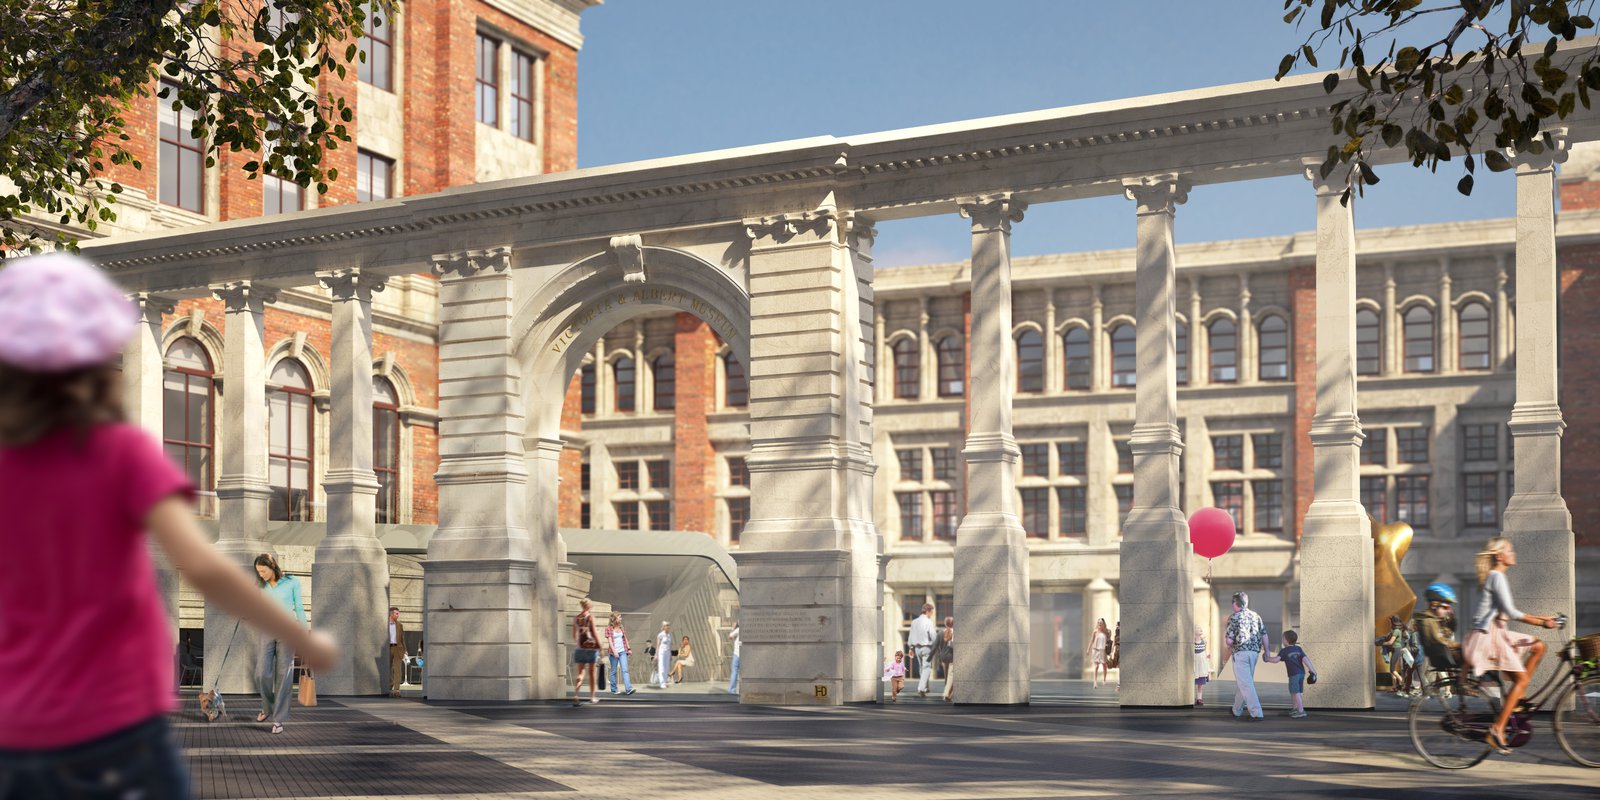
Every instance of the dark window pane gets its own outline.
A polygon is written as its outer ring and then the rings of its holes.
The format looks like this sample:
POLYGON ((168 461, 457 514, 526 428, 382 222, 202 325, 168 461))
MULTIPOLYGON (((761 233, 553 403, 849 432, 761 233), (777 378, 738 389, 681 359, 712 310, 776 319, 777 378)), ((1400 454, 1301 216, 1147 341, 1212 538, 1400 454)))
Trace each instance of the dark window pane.
POLYGON ((958 336, 948 336, 939 341, 936 348, 938 368, 938 393, 940 397, 959 397, 964 395, 965 367, 964 345, 958 336))
POLYGON ((1021 490, 1022 525, 1028 537, 1043 538, 1048 536, 1049 516, 1049 490, 1045 488, 1032 488, 1021 490))
POLYGON ((614 504, 616 510, 619 530, 640 530, 639 503, 631 501, 619 502, 614 504))
POLYGON ((1112 365, 1112 386, 1117 387, 1135 387, 1137 375, 1136 350, 1136 332, 1134 326, 1127 324, 1121 324, 1113 328, 1111 335, 1112 365))
POLYGON ((670 353, 657 357, 652 366, 654 405, 655 410, 671 410, 675 408, 675 359, 670 353))
POLYGON ((1243 501, 1243 481, 1218 481, 1211 484, 1213 496, 1213 505, 1227 512, 1233 519, 1237 531, 1242 531, 1243 501))
POLYGON ((944 448, 931 448, 930 453, 933 463, 933 479, 943 481, 951 481, 956 479, 957 463, 957 455, 954 448, 946 447, 944 448))
POLYGON ((1015 342, 1018 372, 1017 377, 1017 392, 1041 392, 1044 388, 1043 338, 1039 332, 1029 329, 1018 335, 1015 342))
POLYGON ((1471 424, 1462 426, 1463 434, 1463 460, 1468 462, 1483 461, 1496 461, 1498 457, 1497 435, 1499 426, 1494 424, 1471 424))
POLYGON ((954 541, 960 520, 959 513, 955 500, 956 496, 954 491, 933 491, 928 493, 931 501, 933 514, 933 533, 936 540, 954 541))
POLYGON ((581 401, 581 412, 585 414, 593 414, 596 410, 596 373, 595 366, 591 363, 583 366, 580 371, 581 401))
POLYGON ((1288 336, 1286 320, 1281 316, 1271 315, 1262 320, 1258 328, 1259 370, 1259 380, 1285 380, 1289 378, 1288 363, 1288 336))
POLYGON ((896 450, 896 453, 900 468, 900 479, 908 481, 922 481, 923 475, 922 449, 918 448, 896 450))
POLYGON ((750 501, 748 497, 741 498, 730 498, 726 501, 728 505, 730 542, 737 544, 750 517, 750 501))
POLYGON ((727 462, 729 473, 729 485, 747 487, 751 484, 746 459, 742 457, 728 457, 727 462))
POLYGON ((1492 526, 1498 524, 1500 506, 1498 484, 1498 473, 1469 473, 1462 476, 1465 518, 1465 525, 1492 526))
POLYGON ((1189 384, 1189 328, 1186 322, 1177 320, 1175 330, 1175 361, 1176 383, 1181 386, 1189 384))
POLYGON ((1087 474, 1086 465, 1086 452, 1085 443, 1076 441, 1057 442, 1058 474, 1083 476, 1087 474))
POLYGON ((1118 462, 1117 472, 1126 474, 1134 472, 1134 459, 1130 441, 1126 439, 1117 439, 1114 443, 1116 449, 1118 462))
POLYGON ((1244 469, 1243 458, 1243 435, 1224 435, 1211 437, 1213 453, 1213 468, 1220 470, 1240 470, 1244 469))
POLYGON ((1429 475, 1418 476, 1396 476, 1395 481, 1396 509, 1395 520, 1407 522, 1417 529, 1429 528, 1429 475))
POLYGON ((1216 383, 1229 383, 1237 381, 1237 330, 1234 322, 1225 317, 1212 322, 1208 329, 1210 380, 1216 383))
POLYGON ((1075 327, 1066 332, 1064 339, 1064 349, 1066 384, 1067 389, 1077 391, 1088 390, 1091 386, 1092 360, 1089 331, 1085 329, 1075 327))
POLYGON ((1086 530, 1087 509, 1086 502, 1086 493, 1084 487, 1060 487, 1056 489, 1058 504, 1059 531, 1061 535, 1082 535, 1086 530))
POLYGON ((1387 451, 1389 428, 1371 428, 1364 431, 1365 437, 1361 445, 1360 458, 1360 463, 1364 465, 1386 466, 1388 462, 1387 451))
POLYGON ((671 530, 671 501, 657 500, 646 503, 650 530, 655 531, 666 531, 671 530))
POLYGON ((1398 462, 1404 464, 1425 464, 1429 462, 1429 439, 1430 431, 1422 427, 1405 427, 1394 429, 1396 439, 1398 462))
POLYGON ((1416 305, 1404 313, 1404 372, 1434 372, 1435 336, 1433 311, 1426 306, 1416 305))
POLYGON ((1254 499, 1254 510, 1255 530, 1275 533, 1283 530, 1283 482, 1278 480, 1253 481, 1252 488, 1254 499))
POLYGON ((1254 466, 1259 469, 1275 469, 1283 467, 1283 447, 1281 434, 1253 434, 1252 439, 1254 454, 1254 466))
POLYGON ((1491 352, 1490 320, 1487 306, 1474 302, 1462 307, 1459 317, 1459 368, 1465 370, 1488 370, 1491 366, 1490 362, 1491 352))
POLYGON ((903 399, 917 399, 920 394, 920 355, 917 340, 907 337, 903 337, 895 342, 893 349, 895 376, 895 397, 903 399))
POLYGON ((639 462, 632 460, 614 462, 618 483, 618 490, 638 490, 640 486, 639 462))
POLYGON ((646 463, 651 489, 660 490, 666 490, 671 488, 671 462, 666 460, 654 460, 646 463))
POLYGON ((1049 447, 1047 443, 1027 443, 1020 445, 1022 464, 1022 474, 1026 476, 1049 477, 1049 447))
POLYGON ((1387 478, 1383 476, 1367 476, 1360 479, 1361 502, 1369 515, 1380 524, 1386 523, 1388 519, 1387 488, 1387 478))
POLYGON ((1126 519, 1132 507, 1133 499, 1133 486, 1129 484, 1116 484, 1114 490, 1118 505, 1118 523, 1119 535, 1125 525, 1126 519))
POLYGON ((1363 307, 1356 312, 1356 367, 1358 375, 1378 375, 1381 370, 1381 330, 1378 312, 1363 307))
POLYGON ((900 537, 905 540, 921 540, 923 534, 922 519, 922 492, 903 492, 896 495, 900 512, 900 537))
POLYGON ((476 118, 478 122, 493 126, 498 123, 499 41, 479 33, 477 37, 476 102, 476 118))
POLYGON ((725 374, 725 390, 724 405, 728 407, 744 407, 748 405, 748 388, 745 371, 741 362, 730 353, 723 358, 725 374))
POLYGON ((615 409, 620 412, 631 412, 635 410, 635 365, 631 358, 624 357, 616 360, 613 367, 615 409))

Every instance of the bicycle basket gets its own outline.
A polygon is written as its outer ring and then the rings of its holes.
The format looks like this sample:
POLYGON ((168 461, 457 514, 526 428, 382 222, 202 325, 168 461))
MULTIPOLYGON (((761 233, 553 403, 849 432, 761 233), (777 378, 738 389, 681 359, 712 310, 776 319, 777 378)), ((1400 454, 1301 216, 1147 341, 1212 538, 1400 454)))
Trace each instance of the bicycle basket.
POLYGON ((1600 633, 1574 638, 1574 643, 1577 649, 1580 659, 1588 661, 1600 660, 1600 633))

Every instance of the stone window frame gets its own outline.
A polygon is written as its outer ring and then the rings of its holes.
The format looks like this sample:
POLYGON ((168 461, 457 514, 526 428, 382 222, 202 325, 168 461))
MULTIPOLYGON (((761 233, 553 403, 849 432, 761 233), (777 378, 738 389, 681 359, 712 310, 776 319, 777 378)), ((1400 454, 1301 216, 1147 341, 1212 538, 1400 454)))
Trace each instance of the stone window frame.
POLYGON ((394 191, 397 186, 398 161, 375 151, 363 148, 357 148, 357 179, 356 184, 357 202, 369 202, 390 199, 399 196, 394 191), (381 165, 384 169, 385 194, 381 196, 373 195, 374 183, 374 169, 381 165), (368 165, 364 174, 362 170, 363 164, 368 165), (363 191, 367 196, 362 198, 363 191), (367 186, 363 190, 363 182, 367 186))
POLYGON ((752 492, 748 461, 749 452, 745 449, 717 450, 717 518, 714 523, 718 539, 729 549, 738 547, 744 524, 748 524, 752 492), (735 466, 735 461, 742 469, 743 483, 735 483, 735 476, 741 474, 735 466), (743 525, 735 518, 742 507, 744 515, 743 525))
POLYGON ((1046 366, 1046 342, 1044 332, 1040 326, 1031 322, 1025 322, 1016 326, 1012 334, 1012 346, 1014 361, 1016 367, 1015 390, 1017 394, 1043 394, 1049 389, 1046 366), (1031 339, 1031 343, 1025 343, 1025 338, 1031 339), (1032 354, 1025 356, 1025 351, 1032 354))
POLYGON ((475 119, 477 123, 499 129, 501 121, 500 104, 500 92, 503 81, 500 54, 503 43, 497 36, 481 28, 475 32, 474 60, 475 68, 474 75, 475 119))
POLYGON ((1395 520, 1408 523, 1416 530, 1426 530, 1431 527, 1432 515, 1431 493, 1432 489, 1431 475, 1426 473, 1397 474, 1394 478, 1393 502, 1395 509, 1395 520), (1417 493, 1419 483, 1421 488, 1420 499, 1417 493), (1412 512, 1409 515, 1405 513, 1408 508, 1412 512), (1420 506, 1421 514, 1415 513, 1420 506))
MULTIPOLYGON (((224 363, 224 341, 222 332, 207 319, 203 310, 194 308, 185 316, 174 316, 163 333, 160 348, 163 358, 164 372, 166 365, 165 355, 178 340, 185 337, 191 337, 198 341, 216 370, 224 363)), ((198 492, 197 515, 203 518, 215 518, 217 511, 217 498, 214 481, 211 487, 200 487, 198 492)), ((227 449, 226 437, 216 436, 217 427, 213 424, 213 477, 217 475, 223 453, 227 449)), ((226 391, 221 372, 215 370, 212 381, 213 404, 220 402, 226 391)))
MULTIPOLYGON (((1211 487, 1212 505, 1221 506, 1216 500, 1215 483, 1237 484, 1240 491, 1240 511, 1237 530, 1239 536, 1261 534, 1284 536, 1291 532, 1295 524, 1293 500, 1287 496, 1292 490, 1294 479, 1293 438, 1284 434, 1292 423, 1287 419, 1276 425, 1253 421, 1216 420, 1207 428, 1211 447, 1207 452, 1207 480, 1211 487), (1259 512, 1255 492, 1274 482, 1278 488, 1277 498, 1282 525, 1276 529, 1257 526, 1259 512), (1237 437, 1238 441, 1238 466, 1218 467, 1215 460, 1218 439, 1237 437), (1258 462, 1257 438, 1276 435, 1279 459, 1276 467, 1258 462)), ((1180 477, 1185 474, 1180 465, 1180 477)))
POLYGON ((933 341, 936 367, 935 380, 937 397, 942 399, 964 398, 967 378, 966 371, 966 347, 964 337, 953 331, 943 331, 933 341), (953 346, 947 347, 947 342, 953 346))
POLYGON ((1514 440, 1508 426, 1509 410, 1501 408, 1496 410, 1474 409, 1463 412, 1456 422, 1461 431, 1459 451, 1459 493, 1462 499, 1459 509, 1462 516, 1461 528, 1481 528, 1485 530, 1473 534, 1486 533, 1502 524, 1504 509, 1514 489, 1514 440), (1492 474, 1494 495, 1492 505, 1493 515, 1472 514, 1468 477, 1492 474), (1489 439, 1487 449, 1483 444, 1483 433, 1488 433, 1489 439), (1475 438, 1476 446, 1468 446, 1475 438))
MULTIPOLYGON (((326 521, 326 500, 320 471, 326 469, 326 446, 322 439, 327 436, 328 425, 318 417, 327 410, 327 399, 329 395, 326 371, 320 375, 309 363, 320 359, 311 348, 305 348, 300 352, 282 355, 269 361, 267 369, 268 427, 266 443, 269 483, 273 459, 305 463, 307 485, 305 489, 306 506, 300 517, 291 509, 284 518, 269 517, 269 521, 311 522, 326 521), (272 418, 270 407, 273 395, 279 393, 288 394, 292 403, 294 397, 304 397, 308 455, 303 458, 287 454, 275 454, 272 445, 272 418), (273 382, 270 377, 280 366, 291 363, 295 365, 306 375, 306 387, 289 387, 273 382)), ((294 429, 294 417, 290 417, 290 437, 294 429)), ((291 477, 288 488, 293 493, 294 483, 291 477)))
POLYGON ((1439 355, 1439 315, 1435 300, 1425 296, 1415 296, 1398 305, 1397 317, 1400 321, 1401 335, 1401 371, 1407 374, 1436 374, 1440 372, 1439 355), (1428 316, 1426 323, 1411 319, 1414 312, 1424 311, 1428 316), (1426 355, 1421 355, 1420 348, 1414 356, 1412 345, 1425 343, 1427 347, 1426 355), (1426 367, 1415 363, 1426 358, 1426 367), (1425 325, 1427 334, 1424 338, 1420 333, 1425 325))
POLYGON ((1468 292, 1455 299, 1456 329, 1456 370, 1467 372, 1494 372, 1496 358, 1495 347, 1495 317, 1493 301, 1481 292, 1468 292), (1467 317, 1469 308, 1477 308, 1482 315, 1481 321, 1483 328, 1483 335, 1470 337, 1465 332, 1469 321, 1467 317), (1468 353, 1466 348, 1470 339, 1481 339, 1482 350, 1471 354, 1482 359, 1482 366, 1467 366, 1468 353))
POLYGON ((643 361, 650 378, 643 383, 649 387, 648 407, 651 413, 676 413, 676 366, 675 353, 671 348, 660 347, 650 351, 643 361), (663 382, 662 373, 663 359, 667 360, 666 366, 669 377, 663 382), (668 405, 662 406, 662 390, 665 384, 668 405))
POLYGON ((400 391, 392 379, 374 372, 372 423, 374 437, 373 470, 380 483, 379 493, 375 499, 375 523, 380 524, 399 524, 404 517, 401 487, 408 463, 402 459, 403 452, 401 447, 403 423, 401 419, 401 400, 400 391), (394 426, 391 445, 393 458, 389 464, 383 464, 377 448, 379 423, 382 415, 392 415, 394 426), (391 508, 386 509, 383 504, 382 477, 385 473, 391 476, 389 495, 391 508), (379 398, 378 382, 386 383, 394 399, 392 403, 379 398), (388 522, 383 521, 386 515, 390 516, 388 522))
MULTIPOLYGON (((1429 418, 1414 413, 1395 413, 1373 412, 1370 425, 1364 426, 1364 451, 1383 455, 1383 463, 1359 463, 1359 483, 1372 495, 1381 479, 1384 504, 1383 513, 1370 515, 1381 523, 1399 521, 1401 499, 1399 477, 1422 476, 1429 478, 1426 482, 1430 523, 1433 516, 1433 504, 1431 494, 1437 483, 1430 478, 1437 470, 1433 462, 1436 454, 1431 441, 1433 425, 1429 418), (1402 429, 1416 429, 1422 431, 1423 440, 1429 443, 1428 461, 1403 464, 1399 457, 1399 436, 1396 432, 1402 429)), ((1458 469, 1457 465, 1446 465, 1450 469, 1458 469)))
POLYGON ((889 340, 890 363, 892 372, 893 400, 921 400, 921 350, 919 340, 915 334, 907 331, 898 331, 889 340))
POLYGON ((381 91, 396 93, 396 79, 398 74, 396 54, 397 45, 402 40, 397 18, 401 16, 399 7, 392 14, 373 1, 367 5, 367 19, 363 27, 363 32, 357 42, 358 50, 369 57, 358 60, 357 80, 381 91), (375 77, 372 72, 377 61, 372 55, 373 49, 370 43, 382 45, 387 80, 380 84, 371 79, 375 77), (377 32, 387 30, 387 39, 379 37, 377 32), (381 16, 382 23, 374 27, 371 23, 381 16), (364 78, 362 72, 368 73, 364 78))
POLYGON ((547 50, 480 17, 475 28, 474 73, 475 125, 483 125, 520 141, 541 146, 544 139, 542 128, 547 106, 545 101, 546 71, 550 55, 547 50), (476 80, 478 57, 477 44, 481 37, 495 42, 494 63, 498 78, 493 89, 495 100, 495 118, 493 122, 484 122, 476 112, 479 84, 476 80), (525 99, 529 101, 530 129, 527 136, 512 127, 517 104, 525 99), (523 98, 515 93, 514 84, 520 82, 520 76, 516 74, 519 56, 527 60, 527 80, 531 87, 531 97, 523 98))
POLYGON ((939 450, 947 450, 958 453, 959 448, 937 440, 914 438, 892 443, 891 448, 895 455, 887 466, 892 473, 888 488, 889 493, 894 496, 894 538, 899 544, 953 544, 955 531, 960 522, 960 475, 958 454, 956 460, 957 470, 948 477, 941 477, 934 468, 937 464, 932 452, 939 450), (906 535, 901 495, 917 493, 918 531, 914 537, 906 535), (904 476, 901 465, 904 459, 912 459, 917 465, 920 474, 914 477, 904 476), (940 518, 935 509, 947 505, 951 513, 945 518, 940 518))
POLYGON ((614 414, 636 414, 640 405, 639 377, 639 367, 632 351, 626 350, 618 350, 606 357, 606 367, 609 372, 609 411, 614 414), (623 394, 623 382, 620 375, 620 367, 625 360, 630 374, 629 406, 625 409, 622 404, 623 394))
POLYGON ((1366 299, 1361 299, 1357 301, 1354 319, 1356 330, 1356 375, 1361 376, 1378 376, 1383 374, 1386 352, 1384 333, 1384 317, 1381 305, 1374 301, 1366 299), (1371 364, 1371 369, 1363 369, 1360 349, 1363 344, 1361 337, 1364 328, 1370 328, 1374 333, 1370 345, 1377 349, 1375 355, 1367 361, 1371 364), (1371 325, 1364 325, 1362 319, 1364 314, 1370 315, 1371 325))
POLYGON ((1068 392, 1088 392, 1094 389, 1094 370, 1095 362, 1092 331, 1088 325, 1078 322, 1069 322, 1064 328, 1061 334, 1063 388, 1068 392), (1075 357, 1079 360, 1079 369, 1074 371, 1073 350, 1075 346, 1081 348, 1081 355, 1075 357), (1074 378, 1081 376, 1081 386, 1073 386, 1074 378), (1081 334, 1081 339, 1075 342, 1071 339, 1077 334, 1081 334))
POLYGON ((158 87, 169 92, 166 98, 159 97, 159 91, 151 97, 156 104, 157 138, 156 171, 157 189, 154 198, 161 206, 208 218, 218 201, 213 196, 213 175, 218 171, 206 166, 206 143, 203 139, 196 141, 191 139, 188 128, 184 123, 186 118, 192 121, 205 111, 182 106, 174 112, 172 106, 177 100, 178 84, 168 80, 161 80, 158 87), (184 152, 194 153, 199 173, 197 189, 199 208, 190 208, 182 205, 184 171, 181 166, 184 152), (170 169, 175 172, 176 197, 170 202, 162 197, 161 177, 170 169), (176 114, 176 120, 173 127, 178 131, 178 139, 168 139, 162 136, 161 130, 164 126, 161 117, 168 114, 176 114), (169 146, 176 150, 177 161, 168 166, 162 156, 169 146))
POLYGON ((579 369, 580 395, 580 414, 587 417, 594 417, 599 411, 599 398, 598 372, 593 356, 585 354, 579 369))
POLYGON ((1044 486, 1027 486, 1018 489, 1019 498, 1018 502, 1019 520, 1028 539, 1050 539, 1055 526, 1051 513, 1053 494, 1052 487, 1044 486), (1033 525, 1028 521, 1034 519, 1033 525))
POLYGON ((185 455, 184 459, 174 459, 200 491, 210 493, 214 498, 218 465, 216 425, 218 394, 217 360, 201 337, 184 332, 162 344, 163 362, 163 423, 162 440, 164 449, 181 448, 185 455), (173 438, 165 423, 169 412, 166 406, 169 396, 166 386, 169 374, 181 376, 184 382, 184 403, 185 438, 173 438), (191 381, 203 381, 206 396, 207 414, 203 438, 188 438, 187 423, 189 419, 188 404, 195 393, 190 391, 191 381), (185 342, 193 342, 206 362, 206 369, 178 365, 171 357, 172 349, 185 342), (197 480, 189 473, 187 458, 190 450, 205 450, 207 457, 205 474, 197 480))
POLYGON ((1240 382, 1241 372, 1239 321, 1235 313, 1227 309, 1216 309, 1206 316, 1205 323, 1207 346, 1207 378, 1209 384, 1236 384, 1240 382), (1230 364, 1219 364, 1219 357, 1225 354, 1233 360, 1230 364), (1225 341, 1232 340, 1227 347, 1219 347, 1219 339, 1225 341), (1228 326, 1229 330, 1223 333, 1217 329, 1222 325, 1228 326), (1232 370, 1231 375, 1224 377, 1218 376, 1225 374, 1224 370, 1232 370))
POLYGON ((1109 376, 1108 386, 1113 389, 1136 390, 1137 368, 1137 329, 1133 318, 1120 314, 1105 323, 1105 332, 1107 351, 1110 355, 1108 366, 1109 376), (1124 345, 1133 348, 1130 352, 1119 354, 1118 347, 1124 345), (1123 331, 1127 331, 1127 337, 1122 337, 1123 331))
POLYGON ((1291 316, 1287 310, 1275 307, 1267 307, 1256 314, 1254 338, 1257 365, 1256 380, 1262 382, 1286 382, 1293 380, 1293 332, 1291 322, 1291 316), (1283 344, 1281 348, 1269 348, 1266 344, 1268 336, 1277 333, 1266 329, 1268 324, 1276 320, 1282 327, 1283 344), (1274 350, 1281 350, 1282 362, 1267 361, 1269 352, 1274 350), (1269 367, 1274 371, 1281 369, 1281 374, 1269 375, 1269 367))
MULTIPOLYGON (((1088 525, 1089 472, 1088 461, 1089 456, 1088 431, 1081 426, 1068 426, 1066 432, 1029 438, 1018 443, 1020 447, 1038 448, 1042 455, 1043 474, 1027 471, 1028 459, 1020 458, 1017 470, 1017 500, 1019 510, 1025 506, 1029 497, 1038 497, 1041 491, 1044 495, 1044 522, 1039 531, 1028 530, 1029 538, 1056 541, 1065 539, 1081 541, 1086 538, 1088 525), (1062 507, 1061 500, 1063 489, 1081 490, 1085 499, 1082 512, 1083 531, 1063 531, 1061 524, 1062 507), (1060 450, 1063 445, 1074 445, 1080 448, 1083 456, 1082 472, 1063 471, 1064 465, 1060 457, 1060 450)), ((1131 480, 1131 473, 1127 476, 1113 476, 1131 480)))

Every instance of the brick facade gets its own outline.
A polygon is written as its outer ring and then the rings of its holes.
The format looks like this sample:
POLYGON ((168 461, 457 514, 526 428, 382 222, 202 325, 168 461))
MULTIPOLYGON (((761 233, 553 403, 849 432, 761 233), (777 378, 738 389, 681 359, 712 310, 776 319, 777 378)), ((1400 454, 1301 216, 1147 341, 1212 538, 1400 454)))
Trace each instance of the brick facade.
MULTIPOLYGON (((1561 374, 1560 401, 1567 426, 1562 439, 1562 484, 1571 514, 1577 545, 1600 546, 1600 497, 1591 490, 1600 483, 1600 401, 1600 375, 1586 365, 1600 364, 1600 245, 1574 245, 1560 248, 1558 254, 1560 289, 1560 363, 1564 368, 1561 374)), ((1560 209, 1567 210, 1600 208, 1600 180, 1562 182, 1559 187, 1560 209)))
POLYGON ((719 344, 715 335, 705 323, 691 314, 681 312, 676 315, 675 348, 675 404, 673 433, 674 461, 674 529, 697 531, 715 535, 716 530, 717 455, 710 441, 707 417, 715 408, 716 367, 719 344))
MULTIPOLYGON (((559 481, 558 500, 558 527, 575 528, 581 527, 581 511, 582 495, 581 476, 583 457, 582 448, 569 446, 562 450, 558 468, 559 481)), ((574 373, 564 395, 560 426, 563 438, 570 440, 569 434, 580 432, 582 423, 581 402, 581 376, 574 373)))

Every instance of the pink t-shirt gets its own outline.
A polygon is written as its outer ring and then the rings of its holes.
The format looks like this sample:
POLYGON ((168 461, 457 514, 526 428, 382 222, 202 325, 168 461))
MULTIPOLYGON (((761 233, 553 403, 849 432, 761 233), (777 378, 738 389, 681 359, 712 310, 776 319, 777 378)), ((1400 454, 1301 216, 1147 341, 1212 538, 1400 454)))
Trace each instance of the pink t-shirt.
POLYGON ((146 543, 144 520, 155 503, 174 494, 192 495, 193 488, 152 437, 130 424, 94 426, 80 442, 76 431, 64 428, 22 447, 0 449, 0 669, 0 748, 38 750, 84 743, 174 709, 174 645, 146 543))

